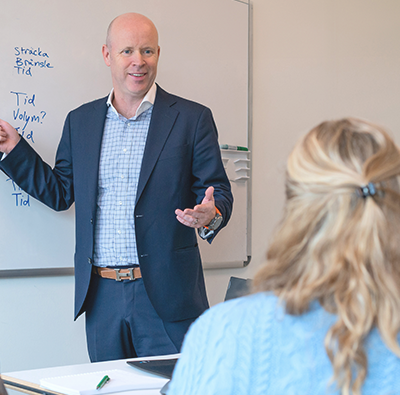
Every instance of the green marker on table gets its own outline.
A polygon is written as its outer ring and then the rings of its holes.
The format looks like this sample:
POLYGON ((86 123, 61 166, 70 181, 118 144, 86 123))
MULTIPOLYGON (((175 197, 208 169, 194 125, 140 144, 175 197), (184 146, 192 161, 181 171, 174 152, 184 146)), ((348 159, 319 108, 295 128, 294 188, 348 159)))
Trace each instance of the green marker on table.
POLYGON ((110 381, 110 377, 107 375, 105 375, 99 383, 96 388, 96 390, 103 388, 105 384, 106 384, 110 381))
POLYGON ((222 144, 221 146, 220 144, 220 149, 234 150, 239 151, 248 151, 248 148, 241 146, 235 146, 226 144, 222 144))

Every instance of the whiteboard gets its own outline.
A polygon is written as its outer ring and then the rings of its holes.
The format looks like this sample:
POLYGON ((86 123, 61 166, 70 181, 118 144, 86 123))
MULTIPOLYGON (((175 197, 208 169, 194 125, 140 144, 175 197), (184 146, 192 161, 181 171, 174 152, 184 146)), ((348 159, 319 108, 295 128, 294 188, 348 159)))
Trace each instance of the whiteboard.
MULTIPOLYGON (((249 1, 225 0, 95 0, 70 0, 65 2, 50 0, 3 0, 0 51, 2 60, 0 64, 0 117, 14 125, 46 162, 53 166, 64 120, 68 112, 84 103, 107 95, 112 87, 109 69, 105 66, 101 53, 108 25, 113 18, 125 12, 139 12, 151 18, 159 30, 161 52, 157 80, 161 87, 170 92, 201 103, 212 109, 219 133, 220 144, 248 146, 248 57, 249 1)), ((40 269, 42 274, 51 269, 72 268, 74 249, 74 207, 65 212, 55 212, 32 198, 1 173, 0 178, 1 257, 0 273, 40 269)), ((232 220, 209 247, 205 241, 199 242, 205 267, 243 266, 248 260, 249 253, 248 232, 248 183, 245 179, 237 182, 231 152, 227 152, 223 163, 234 172, 231 178, 235 202, 232 220)))

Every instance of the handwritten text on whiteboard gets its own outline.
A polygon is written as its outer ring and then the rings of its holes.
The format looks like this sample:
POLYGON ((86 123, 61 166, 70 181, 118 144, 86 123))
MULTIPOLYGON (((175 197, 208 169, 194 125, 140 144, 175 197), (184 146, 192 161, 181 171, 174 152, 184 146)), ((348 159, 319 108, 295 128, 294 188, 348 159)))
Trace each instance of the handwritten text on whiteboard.
POLYGON ((32 77, 32 70, 36 68, 52 69, 53 67, 50 62, 48 53, 44 52, 39 48, 34 48, 14 47, 15 55, 15 63, 14 67, 17 71, 18 74, 32 77))

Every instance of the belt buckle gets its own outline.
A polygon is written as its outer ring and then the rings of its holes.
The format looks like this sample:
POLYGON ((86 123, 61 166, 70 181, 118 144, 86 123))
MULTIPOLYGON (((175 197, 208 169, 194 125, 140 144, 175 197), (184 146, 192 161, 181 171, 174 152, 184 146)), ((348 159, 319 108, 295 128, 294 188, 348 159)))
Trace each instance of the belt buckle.
POLYGON ((122 269, 115 268, 114 270, 116 274, 116 281, 122 281, 127 279, 130 280, 136 280, 136 278, 134 276, 133 269, 135 268, 128 268, 129 272, 127 273, 121 273, 120 270, 122 269))

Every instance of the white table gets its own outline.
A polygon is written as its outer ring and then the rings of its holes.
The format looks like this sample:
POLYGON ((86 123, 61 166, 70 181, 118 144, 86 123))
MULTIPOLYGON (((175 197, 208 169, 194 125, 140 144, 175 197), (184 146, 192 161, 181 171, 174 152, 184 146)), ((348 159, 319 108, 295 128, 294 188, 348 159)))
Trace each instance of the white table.
MULTIPOLYGON (((6 387, 18 391, 34 395, 42 394, 43 395, 61 395, 58 393, 44 388, 39 385, 42 378, 86 373, 116 369, 131 372, 133 368, 125 362, 131 359, 119 360, 84 364, 47 368, 7 373, 1 375, 6 387)), ((160 395, 160 389, 154 389, 150 390, 137 390, 118 392, 122 395, 160 395)), ((179 357, 179 354, 164 356, 140 358, 136 360, 166 359, 179 357)), ((141 374, 159 378, 159 376, 155 376, 149 373, 144 372, 141 374)))

